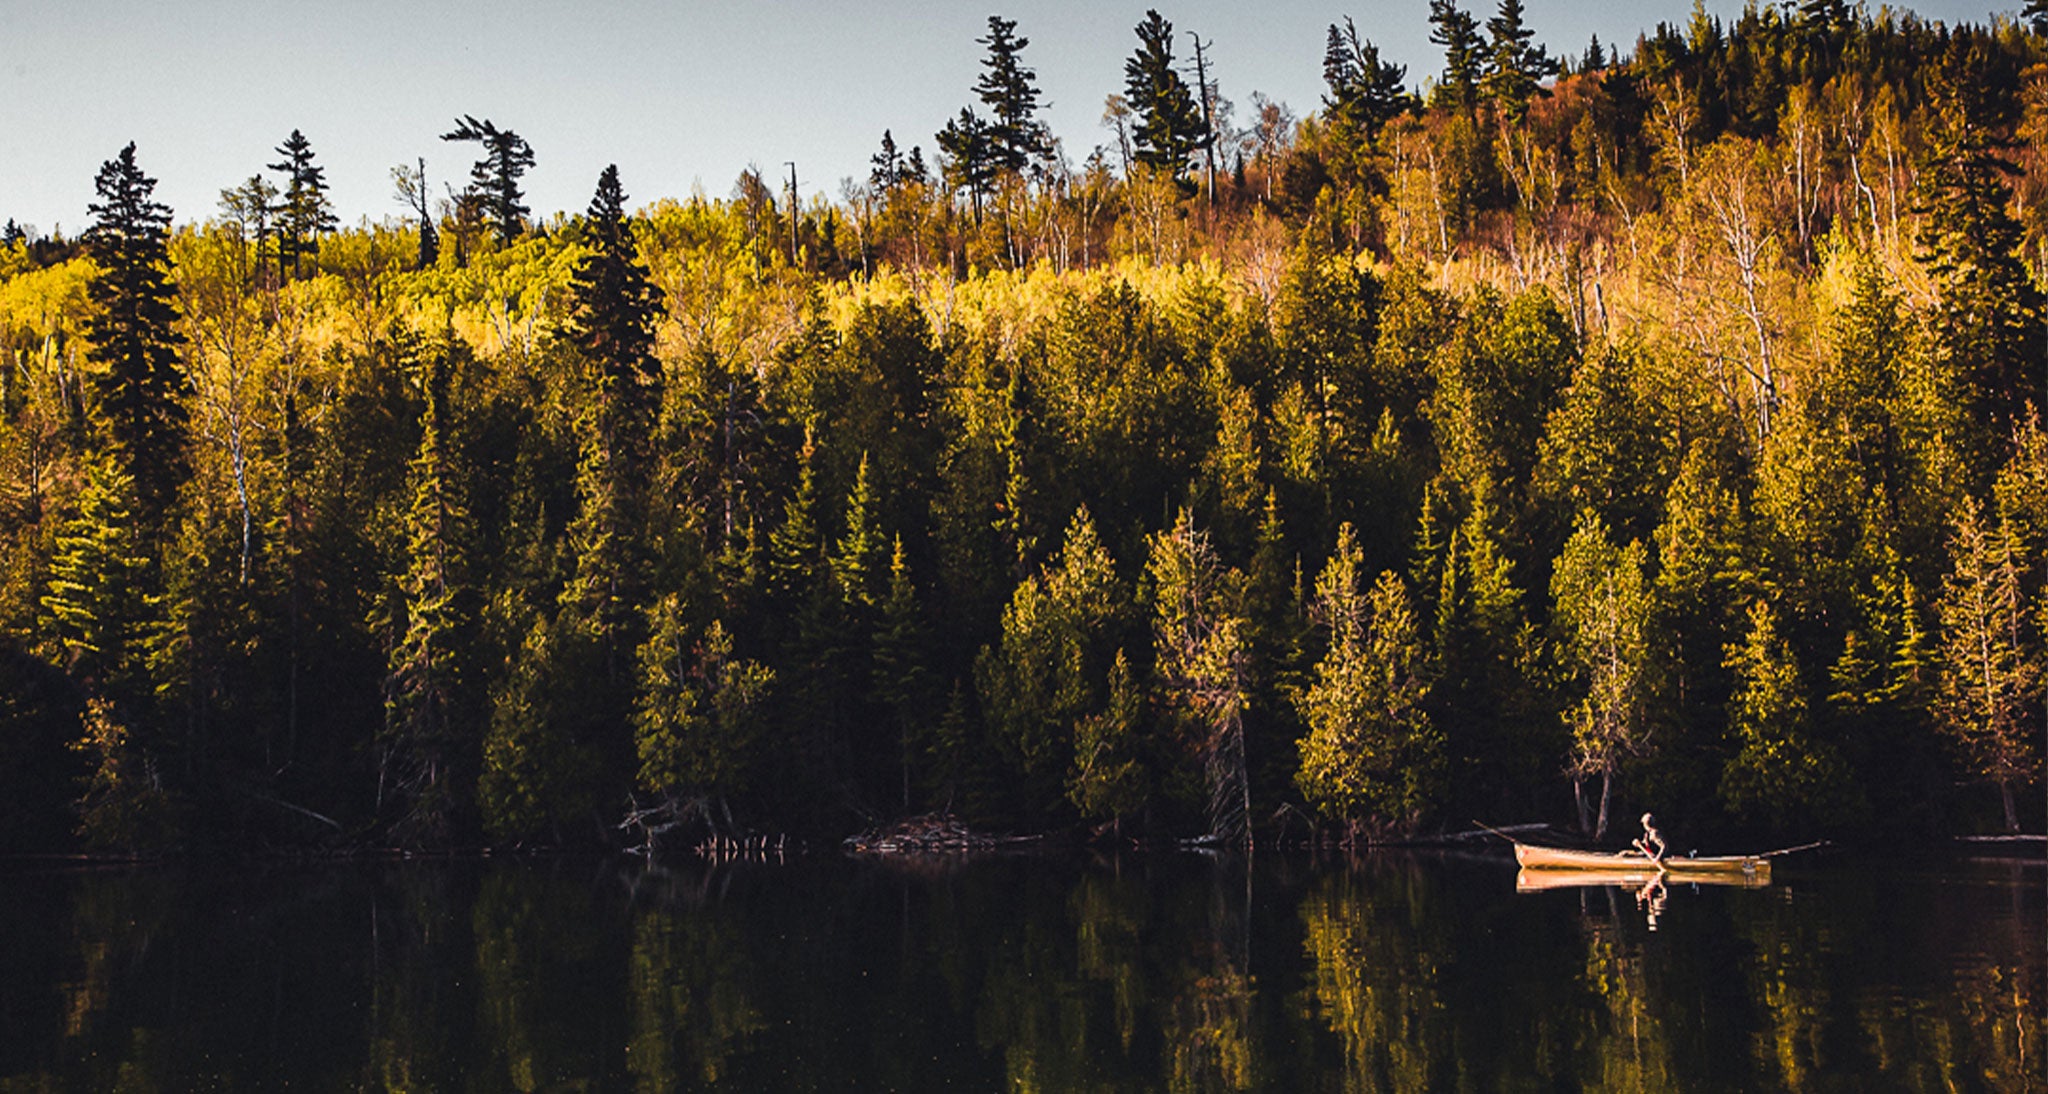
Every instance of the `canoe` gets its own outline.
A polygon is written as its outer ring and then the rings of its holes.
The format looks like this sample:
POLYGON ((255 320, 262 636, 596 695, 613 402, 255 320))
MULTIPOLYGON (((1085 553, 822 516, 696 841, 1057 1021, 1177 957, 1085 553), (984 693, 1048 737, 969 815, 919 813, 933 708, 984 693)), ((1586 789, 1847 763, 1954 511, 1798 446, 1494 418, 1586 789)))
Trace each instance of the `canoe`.
POLYGON ((1556 870, 1647 875, 1658 873, 1680 878, 1695 876, 1736 876, 1769 878, 1770 859, 1759 856, 1731 856, 1709 857, 1668 856, 1657 863, 1638 853, 1605 853, 1538 846, 1515 842, 1514 847, 1518 864, 1526 870, 1556 870))

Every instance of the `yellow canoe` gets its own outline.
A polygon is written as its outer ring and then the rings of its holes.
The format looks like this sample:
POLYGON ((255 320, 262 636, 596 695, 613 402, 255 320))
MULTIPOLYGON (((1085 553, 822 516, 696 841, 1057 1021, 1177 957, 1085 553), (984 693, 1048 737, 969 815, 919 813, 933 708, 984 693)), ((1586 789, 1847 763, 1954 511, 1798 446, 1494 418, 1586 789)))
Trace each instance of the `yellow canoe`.
POLYGON ((1770 859, 1760 856, 1736 856, 1702 857, 1670 856, 1655 862, 1638 853, 1606 853, 1537 846, 1516 842, 1514 846, 1517 862, 1525 870, 1551 870, 1640 876, 1644 878, 1660 873, 1670 878, 1739 878, 1769 881, 1770 859))

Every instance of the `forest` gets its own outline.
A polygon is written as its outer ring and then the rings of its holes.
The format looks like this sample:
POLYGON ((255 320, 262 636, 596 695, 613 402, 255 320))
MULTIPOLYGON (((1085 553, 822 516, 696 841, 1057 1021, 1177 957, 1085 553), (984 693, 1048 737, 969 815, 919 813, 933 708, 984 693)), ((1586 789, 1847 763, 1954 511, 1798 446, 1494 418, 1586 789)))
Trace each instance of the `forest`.
POLYGON ((1322 100, 1304 114, 1252 92, 1242 125, 1203 42, 1149 12, 1085 157, 1043 125, 1026 36, 990 16, 979 79, 925 150, 883 132, 870 175, 806 202, 750 169, 727 195, 631 201, 611 168, 581 215, 535 218, 520 186, 541 151, 495 120, 464 115, 443 138, 475 167, 438 199, 424 161, 392 169, 398 216, 339 225, 311 139, 296 130, 214 209, 172 211, 154 199, 145 143, 118 150, 93 181, 92 228, 72 240, 9 224, 0 247, 0 819, 11 850, 104 852, 692 846, 707 838, 827 840, 920 814, 1076 840, 1395 840, 1485 821, 1547 821, 1611 840, 1650 808, 1669 832, 1851 839, 2039 829, 2048 592, 2048 444, 2037 415, 2048 374, 2048 0, 1977 26, 1819 0, 1655 27, 1632 44, 1551 53, 1513 0, 1489 14, 1431 0, 1442 70, 1410 75, 1345 19, 1328 27, 1322 100))

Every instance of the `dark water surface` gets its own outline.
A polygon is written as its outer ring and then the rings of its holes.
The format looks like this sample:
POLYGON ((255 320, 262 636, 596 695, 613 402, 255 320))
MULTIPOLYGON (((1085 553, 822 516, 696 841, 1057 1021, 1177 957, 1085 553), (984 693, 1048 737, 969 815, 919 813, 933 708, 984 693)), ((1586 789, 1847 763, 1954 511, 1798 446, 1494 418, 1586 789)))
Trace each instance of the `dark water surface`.
POLYGON ((1782 866, 1771 889, 1674 888, 1653 932, 1631 892, 1604 888, 1517 894, 1513 866, 1500 860, 1402 855, 1345 861, 1270 854, 1247 861, 1191 854, 880 862, 820 858, 643 869, 634 862, 562 859, 440 861, 262 869, 0 870, 0 1090, 378 1089, 1095 1090, 2048 1090, 2048 867, 1940 858, 1885 866, 1837 856, 1782 866))

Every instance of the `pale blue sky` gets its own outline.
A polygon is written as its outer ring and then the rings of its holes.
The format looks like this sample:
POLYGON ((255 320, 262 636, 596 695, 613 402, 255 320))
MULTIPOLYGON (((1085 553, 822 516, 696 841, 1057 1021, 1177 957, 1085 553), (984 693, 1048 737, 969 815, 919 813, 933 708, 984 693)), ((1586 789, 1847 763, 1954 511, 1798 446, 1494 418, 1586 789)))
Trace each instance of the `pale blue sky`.
MULTIPOLYGON (((424 154, 432 183, 462 183, 476 147, 436 141, 463 112, 518 130, 536 150, 528 201, 540 215, 585 207, 602 166, 615 161, 634 205, 702 189, 723 196, 750 161, 774 176, 795 159, 804 192, 838 194, 840 178, 862 174, 884 128, 931 153, 932 133, 971 98, 990 12, 1018 20, 1054 129, 1075 161, 1111 138, 1098 124, 1104 97, 1117 90, 1147 2, 856 0, 583 0, 335 0, 322 4, 241 0, 0 0, 0 216, 72 234, 85 226, 95 170, 130 140, 180 222, 214 215, 219 191, 259 171, 293 127, 310 138, 344 222, 397 215, 388 170, 424 154)), ((1214 72, 1243 119, 1256 89, 1304 114, 1318 106, 1323 28, 1347 15, 1418 83, 1442 63, 1427 39, 1426 0, 1153 0, 1179 30, 1178 52, 1191 56, 1187 32, 1214 40, 1214 72)), ((1527 0, 1528 21, 1554 53, 1580 54, 1591 32, 1626 45, 1659 20, 1683 21, 1692 0, 1644 0, 1626 4, 1527 0)), ((1912 9, 1943 21, 1982 21, 2018 6, 1939 0, 1912 9)), ((1742 0, 1708 0, 1709 11, 1732 17, 1742 0)), ((1477 15, 1492 14, 1491 2, 1468 0, 1477 15)))

